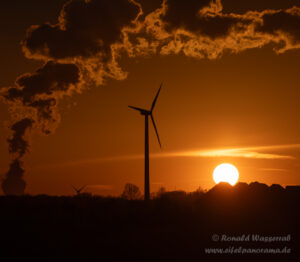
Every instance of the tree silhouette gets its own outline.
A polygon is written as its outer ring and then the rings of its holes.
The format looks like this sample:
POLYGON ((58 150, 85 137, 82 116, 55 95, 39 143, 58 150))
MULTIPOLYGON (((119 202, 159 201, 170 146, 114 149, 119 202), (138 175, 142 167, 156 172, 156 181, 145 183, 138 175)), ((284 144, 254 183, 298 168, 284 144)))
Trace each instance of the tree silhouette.
POLYGON ((142 195, 139 189, 139 187, 133 184, 129 183, 128 182, 125 186, 122 194, 121 197, 128 200, 137 200, 142 198, 142 195))
POLYGON ((166 191, 165 187, 160 187, 157 192, 156 195, 156 197, 161 197, 164 193, 165 195, 166 191))

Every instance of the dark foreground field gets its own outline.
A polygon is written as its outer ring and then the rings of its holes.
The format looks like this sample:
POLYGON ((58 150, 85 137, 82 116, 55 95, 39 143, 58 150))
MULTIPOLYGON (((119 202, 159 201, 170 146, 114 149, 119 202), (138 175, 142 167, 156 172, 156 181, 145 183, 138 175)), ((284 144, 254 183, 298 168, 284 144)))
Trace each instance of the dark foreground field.
POLYGON ((182 192, 172 192, 166 193, 146 203, 139 200, 132 201, 115 198, 107 198, 87 196, 67 197, 32 196, 14 197, 0 197, 0 220, 1 226, 0 237, 1 241, 0 254, 1 261, 25 261, 25 259, 44 261, 296 261, 299 253, 299 205, 300 195, 298 190, 285 190, 279 187, 268 187, 264 185, 254 183, 250 185, 240 184, 232 188, 225 185, 220 185, 205 193, 186 194, 182 192), (270 252, 284 252, 284 254, 210 254, 206 252, 249 252, 255 249, 258 253, 257 249, 274 249, 270 252), (286 236, 282 239, 271 239, 272 236, 286 236), (251 238, 256 235, 260 235, 260 241, 251 238), (214 251, 204 250, 210 248, 218 248, 214 251))

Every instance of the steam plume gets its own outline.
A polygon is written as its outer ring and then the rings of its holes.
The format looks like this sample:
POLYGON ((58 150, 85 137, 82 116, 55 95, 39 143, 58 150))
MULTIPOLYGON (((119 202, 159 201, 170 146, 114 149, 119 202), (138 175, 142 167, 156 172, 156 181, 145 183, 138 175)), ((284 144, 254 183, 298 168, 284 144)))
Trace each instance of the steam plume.
POLYGON ((26 184, 22 177, 24 172, 22 159, 29 149, 29 132, 33 127, 41 133, 47 135, 54 131, 60 119, 57 109, 58 102, 63 96, 68 95, 73 91, 79 91, 79 86, 80 78, 79 69, 73 64, 61 64, 51 61, 49 61, 41 68, 32 74, 24 74, 17 79, 15 86, 3 89, 1 93, 3 100, 9 105, 12 116, 12 123, 10 127, 13 135, 7 141, 9 145, 9 151, 12 156, 12 162, 9 170, 2 184, 3 192, 8 195, 19 195, 24 193, 26 184))
POLYGON ((11 154, 15 157, 10 165, 10 168, 3 181, 2 186, 3 192, 7 195, 19 195, 24 194, 24 189, 25 191, 26 184, 23 178, 24 169, 22 167, 22 161, 20 160, 27 151, 28 149, 28 143, 25 139, 25 135, 27 130, 31 128, 33 124, 33 119, 25 118, 15 123, 10 127, 13 132, 12 137, 7 139, 9 146, 9 150, 11 154))

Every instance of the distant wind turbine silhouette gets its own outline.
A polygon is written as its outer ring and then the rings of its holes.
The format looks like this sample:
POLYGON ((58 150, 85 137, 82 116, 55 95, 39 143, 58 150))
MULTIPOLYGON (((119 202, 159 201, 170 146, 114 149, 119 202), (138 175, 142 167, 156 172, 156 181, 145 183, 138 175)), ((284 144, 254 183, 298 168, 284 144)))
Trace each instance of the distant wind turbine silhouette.
POLYGON ((149 127, 148 123, 149 117, 150 115, 153 124, 158 141, 158 142, 161 148, 161 144, 159 136, 155 122, 152 113, 154 108, 161 89, 162 87, 162 83, 154 99, 150 110, 148 110, 132 106, 129 106, 129 108, 139 111, 141 115, 145 116, 145 171, 144 192, 144 199, 149 201, 150 197, 150 193, 149 174, 149 127))
POLYGON ((77 194, 77 195, 81 195, 82 194, 82 190, 87 186, 85 185, 80 188, 77 188, 72 185, 72 187, 75 191, 77 194))

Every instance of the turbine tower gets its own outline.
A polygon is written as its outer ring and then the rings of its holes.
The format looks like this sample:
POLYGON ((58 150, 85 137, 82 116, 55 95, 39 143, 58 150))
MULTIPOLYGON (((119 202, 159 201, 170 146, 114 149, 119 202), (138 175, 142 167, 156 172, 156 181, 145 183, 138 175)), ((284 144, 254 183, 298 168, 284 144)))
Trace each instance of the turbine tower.
POLYGON ((161 144, 157 129, 152 112, 154 108, 162 86, 162 83, 154 99, 150 110, 148 110, 132 106, 129 106, 129 108, 139 111, 141 115, 145 116, 145 171, 144 192, 144 199, 149 201, 150 197, 150 193, 149 174, 149 124, 148 126, 149 120, 149 115, 151 118, 151 120, 153 124, 158 141, 158 142, 161 148, 161 144))

